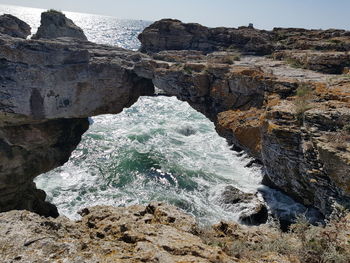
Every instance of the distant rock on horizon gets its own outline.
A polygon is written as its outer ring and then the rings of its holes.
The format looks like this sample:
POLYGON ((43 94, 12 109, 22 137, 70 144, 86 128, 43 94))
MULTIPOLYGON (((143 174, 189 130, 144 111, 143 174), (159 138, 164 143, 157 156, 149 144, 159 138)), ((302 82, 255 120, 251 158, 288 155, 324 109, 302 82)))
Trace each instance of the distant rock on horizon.
POLYGON ((41 14, 41 24, 36 34, 31 39, 41 39, 43 38, 48 39, 52 39, 60 37, 70 37, 83 40, 88 40, 84 33, 82 29, 76 25, 74 23, 71 19, 67 18, 63 13, 55 10, 49 10, 41 14))

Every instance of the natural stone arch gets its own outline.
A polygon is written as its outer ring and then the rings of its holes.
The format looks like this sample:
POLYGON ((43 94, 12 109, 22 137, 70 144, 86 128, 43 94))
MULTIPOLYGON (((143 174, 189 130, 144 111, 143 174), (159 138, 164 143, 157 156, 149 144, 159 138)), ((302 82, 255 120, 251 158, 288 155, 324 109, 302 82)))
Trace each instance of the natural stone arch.
MULTIPOLYGON (((250 58, 234 65, 217 62, 209 63, 205 55, 200 55, 193 60, 187 59, 188 51, 171 52, 155 57, 115 47, 94 44, 86 41, 68 38, 61 38, 53 40, 23 40, 1 35, 0 39, 1 115, 0 123, 1 129, 0 212, 17 208, 33 210, 44 215, 57 215, 57 211, 51 206, 44 202, 45 196, 42 191, 36 190, 32 182, 35 176, 61 165, 65 162, 87 128, 87 117, 107 113, 118 113, 136 101, 139 96, 154 94, 154 84, 166 93, 188 102, 192 107, 201 112, 214 122, 220 134, 261 161, 265 167, 268 177, 275 185, 306 205, 316 206, 324 213, 330 212, 331 200, 324 196, 330 196, 338 200, 348 200, 348 195, 343 193, 342 187, 337 178, 347 169, 346 158, 335 155, 325 154, 326 148, 317 141, 311 141, 312 133, 299 131, 291 101, 283 99, 293 96, 298 86, 307 84, 316 88, 324 86, 325 75, 320 74, 309 79, 307 74, 301 77, 291 75, 290 68, 266 59, 250 58), (336 158, 340 165, 331 171, 336 176, 331 180, 326 173, 327 169, 320 170, 318 162, 327 167, 330 158, 336 158), (283 72, 271 73, 276 65, 284 68, 283 72), (314 182, 304 175, 313 170, 314 182), (319 149, 323 150, 324 155, 318 155, 319 149), (168 60, 175 55, 178 60, 168 60), (308 146, 309 156, 304 152, 308 146), (52 127, 62 127, 58 131, 52 127), (322 156, 326 156, 328 163, 324 160, 322 156), (277 156, 284 156, 281 160, 277 156)), ((324 124, 322 119, 317 119, 317 112, 311 112, 305 119, 311 127, 316 128, 324 124)), ((341 121, 346 123, 346 104, 338 104, 339 111, 343 110, 345 118, 341 121)), ((319 96, 327 97, 320 91, 319 96)))

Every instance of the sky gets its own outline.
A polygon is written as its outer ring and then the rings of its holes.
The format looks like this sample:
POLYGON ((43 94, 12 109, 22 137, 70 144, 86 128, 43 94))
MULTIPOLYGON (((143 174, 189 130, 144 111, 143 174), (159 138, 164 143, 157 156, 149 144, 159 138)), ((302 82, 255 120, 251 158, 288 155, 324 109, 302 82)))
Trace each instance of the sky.
POLYGON ((194 22, 213 27, 219 26, 234 27, 253 23, 256 28, 265 29, 271 29, 274 27, 297 27, 321 29, 331 28, 350 29, 350 0, 171 0, 71 0, 0 0, 0 4, 16 5, 48 9, 53 8, 58 10, 107 15, 125 19, 138 19, 154 21, 164 18, 176 18, 185 22, 194 22))

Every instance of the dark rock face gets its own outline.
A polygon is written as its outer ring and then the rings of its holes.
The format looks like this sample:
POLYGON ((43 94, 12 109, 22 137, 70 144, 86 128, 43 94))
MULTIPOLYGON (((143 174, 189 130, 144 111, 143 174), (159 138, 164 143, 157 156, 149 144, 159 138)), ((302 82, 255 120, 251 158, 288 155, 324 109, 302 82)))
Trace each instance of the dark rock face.
POLYGON ((268 210, 265 203, 257 197, 257 194, 245 193, 238 189, 232 186, 227 186, 222 194, 222 203, 235 206, 242 211, 239 217, 240 222, 247 225, 258 225, 266 223, 268 218, 268 210))
POLYGON ((87 119, 59 119, 35 124, 31 124, 1 127, 0 138, 0 211, 6 211, 14 209, 26 209, 42 215, 55 217, 58 216, 57 208, 45 201, 46 194, 42 190, 36 189, 33 179, 38 175, 62 165, 69 159, 71 153, 76 147, 80 141, 82 135, 89 127, 87 119))
POLYGON ((3 36, 0 40, 0 71, 1 81, 3 85, 2 92, 7 95, 0 105, 2 114, 8 114, 0 122, 8 124, 12 122, 17 125, 22 122, 23 124, 62 118, 84 118, 106 113, 120 113, 124 107, 129 107, 142 95, 153 95, 154 87, 151 80, 137 76, 132 70, 135 63, 133 59, 140 60, 144 57, 139 54, 119 48, 99 45, 79 40, 68 39, 37 41, 25 41, 3 36))
POLYGON ((69 37, 83 40, 87 40, 87 39, 82 29, 74 24, 72 20, 67 18, 64 14, 58 11, 50 10, 41 14, 41 24, 36 34, 31 39, 41 39, 43 38, 48 39, 52 39, 60 37, 69 37))
POLYGON ((0 33, 12 36, 13 37, 24 38, 24 39, 31 34, 31 28, 28 24, 14 16, 9 14, 5 14, 0 16, 0 33))
POLYGON ((64 164, 78 144, 82 135, 88 128, 88 123, 87 117, 105 113, 118 113, 135 102, 140 95, 153 95, 154 87, 151 81, 137 76, 129 67, 135 57, 134 52, 126 51, 122 49, 96 45, 84 42, 86 46, 72 40, 50 41, 26 41, 2 35, 0 49, 0 81, 1 85, 0 116, 0 211, 7 211, 13 209, 26 209, 47 216, 58 216, 57 211, 55 207, 45 201, 45 193, 35 188, 33 179, 40 174, 46 172, 64 164))
POLYGON ((266 32, 247 27, 243 27, 238 29, 224 28, 208 28, 195 23, 185 24, 178 20, 168 19, 164 19, 154 23, 147 28, 139 35, 139 40, 142 42, 141 51, 146 52, 156 52, 164 50, 198 50, 208 52, 217 50, 230 48, 233 49, 239 49, 246 53, 259 54, 266 54, 271 53, 272 47, 269 40, 270 36, 266 32))

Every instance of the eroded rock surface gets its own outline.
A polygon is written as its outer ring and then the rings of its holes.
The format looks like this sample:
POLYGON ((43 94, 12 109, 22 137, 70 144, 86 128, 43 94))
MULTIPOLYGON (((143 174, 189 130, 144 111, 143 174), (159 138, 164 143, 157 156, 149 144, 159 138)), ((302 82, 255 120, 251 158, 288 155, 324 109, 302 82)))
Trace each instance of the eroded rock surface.
MULTIPOLYGON (((324 214, 330 214, 334 200, 349 207, 350 194, 349 179, 350 153, 349 136, 346 128, 350 120, 350 81, 347 75, 330 75, 300 68, 296 68, 285 62, 266 57, 244 56, 223 46, 216 52, 184 50, 162 51, 148 55, 119 48, 94 44, 84 40, 68 38, 59 38, 52 40, 26 40, 0 35, 0 82, 1 86, 0 123, 1 130, 12 129, 21 130, 24 126, 33 132, 23 133, 23 137, 10 137, 10 133, 2 133, 2 139, 7 146, 0 149, 5 157, 24 141, 31 141, 38 132, 34 125, 44 125, 49 121, 60 121, 64 119, 73 119, 68 130, 74 132, 75 127, 82 127, 82 118, 107 113, 118 113, 135 102, 139 96, 154 94, 154 85, 165 93, 187 102, 214 122, 219 133, 239 148, 244 150, 260 161, 266 170, 266 182, 282 190, 304 204, 316 207, 324 214)), ((314 44, 326 43, 329 39, 340 38, 347 44, 348 31, 302 31, 277 29, 268 33, 250 28, 237 29, 249 32, 253 29, 256 34, 280 34, 280 48, 303 48, 291 32, 296 31, 314 44)), ((53 162, 38 163, 28 175, 26 170, 12 170, 12 163, 25 164, 24 151, 18 151, 10 161, 3 164, 0 176, 2 185, 17 185, 13 178, 23 178, 27 185, 37 175, 62 164, 63 157, 50 157, 53 162), (11 161, 17 158, 23 161, 11 161)), ((158 22, 146 30, 140 38, 145 50, 148 36, 158 49, 169 48, 166 44, 159 44, 164 32, 171 35, 174 24, 177 36, 184 34, 192 27, 178 21, 168 20, 158 22), (167 29, 162 32, 164 23, 167 29)), ((54 156, 58 133, 43 136, 42 156, 54 156)), ((70 147, 63 155, 67 156, 77 143, 84 129, 80 128, 70 147)), ((27 154, 36 156, 35 149, 26 146, 27 154)), ((6 204, 2 210, 11 210, 11 201, 6 204)), ((245 52, 245 44, 236 48, 245 52)), ((323 46, 329 51, 335 45, 323 46)), ((204 32, 206 28, 194 24, 204 32)), ((0 196, 5 196, 6 192, 1 191, 0 196)), ((260 41, 255 47, 260 49, 260 41)), ((12 208, 18 207, 13 203, 12 208)))
POLYGON ((132 206, 125 208, 105 207, 99 206, 81 210, 82 219, 76 222, 71 221, 63 216, 56 219, 42 217, 26 211, 13 211, 0 214, 0 251, 3 263, 16 262, 123 262, 127 263, 146 262, 161 262, 168 263, 177 262, 210 263, 225 263, 234 262, 218 247, 206 245, 198 236, 194 235, 196 226, 194 218, 188 216, 175 207, 154 203, 147 206, 132 206))
POLYGON ((55 206, 45 201, 46 196, 45 192, 36 188, 33 179, 38 175, 62 165, 68 160, 72 152, 80 142, 81 136, 88 128, 88 120, 86 119, 60 119, 47 121, 34 124, 14 125, 1 127, 0 138, 0 211, 7 211, 13 209, 25 209, 36 212, 43 215, 57 217, 58 213, 55 206))
POLYGON ((239 221, 244 224, 251 225, 258 225, 266 223, 268 219, 268 210, 266 204, 258 197, 258 193, 252 194, 254 193, 245 193, 237 188, 231 185, 230 185, 225 188, 221 198, 223 203, 227 205, 236 211, 241 211, 239 217, 239 221))
MULTIPOLYGON (((166 45, 167 41, 181 33, 197 36, 189 30, 192 24, 184 24, 179 21, 163 20, 152 25, 141 34, 142 50, 149 53, 154 59, 168 62, 168 68, 158 67, 153 80, 156 86, 185 101, 214 121, 219 134, 225 137, 238 148, 244 150, 262 162, 266 171, 265 183, 282 190, 303 204, 317 207, 323 214, 330 214, 334 200, 349 208, 350 200, 348 181, 350 160, 350 135, 346 128, 349 122, 350 104, 350 83, 348 75, 330 75, 324 73, 340 73, 347 69, 350 32, 342 30, 325 30, 283 29, 277 28, 272 31, 262 32, 270 42, 272 57, 287 53, 304 59, 303 55, 307 54, 303 66, 295 65, 285 57, 286 61, 278 61, 267 57, 247 56, 240 55, 237 59, 237 51, 245 54, 245 47, 236 45, 234 51, 226 45, 218 46, 221 51, 207 54, 208 50, 186 45, 177 48, 166 45), (177 50, 185 47, 198 51, 177 50), (176 26, 176 30, 172 31, 172 26, 176 26), (303 94, 307 90, 308 95, 303 94), (173 50, 162 50, 166 48, 173 50)), ((234 30, 255 30, 243 28, 234 30)))
POLYGON ((41 14, 41 24, 36 34, 31 39, 52 39, 60 37, 69 37, 84 40, 88 40, 84 33, 82 29, 76 25, 74 23, 71 19, 67 18, 64 14, 59 11, 54 10, 50 10, 41 14))
POLYGON ((27 38, 31 33, 31 27, 25 22, 10 14, 5 14, 0 16, 0 33, 12 36, 12 37, 27 38))
POLYGON ((7 211, 13 209, 27 209, 43 215, 58 216, 57 209, 52 205, 45 202, 45 193, 35 188, 33 179, 41 173, 46 172, 64 164, 80 141, 81 135, 88 129, 88 122, 87 117, 105 113, 118 113, 135 102, 142 95, 151 95, 155 91, 151 80, 140 78, 129 68, 134 64, 133 59, 139 60, 142 56, 122 49, 96 45, 89 42, 64 38, 59 40, 32 41, 26 41, 1 35, 0 54, 0 80, 1 84, 0 119, 0 139, 1 143, 0 152, 1 159, 0 172, 0 211, 7 211))

